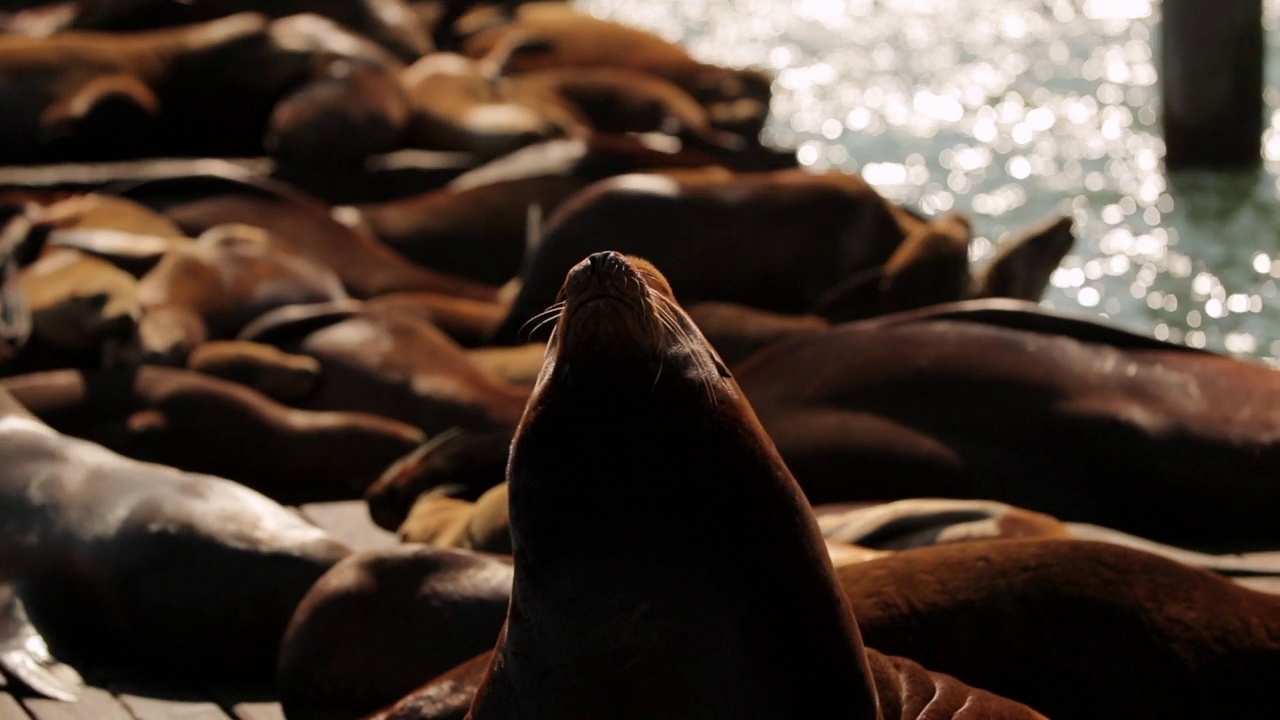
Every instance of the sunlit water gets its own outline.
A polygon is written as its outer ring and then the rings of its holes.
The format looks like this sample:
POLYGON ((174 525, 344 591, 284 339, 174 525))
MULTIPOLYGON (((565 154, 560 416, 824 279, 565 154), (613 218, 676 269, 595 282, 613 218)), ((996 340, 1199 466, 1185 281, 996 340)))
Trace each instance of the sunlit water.
POLYGON ((974 222, 973 259, 985 263, 1005 234, 1054 213, 1074 215, 1078 244, 1052 279, 1044 304, 1070 311, 1094 313, 1159 338, 1276 361, 1280 347, 1280 92, 1271 86, 1280 74, 1280 0, 1266 2, 1269 128, 1263 139, 1265 170, 1245 176, 1209 175, 1169 178, 1163 170, 1157 81, 1159 4, 1143 0, 990 0, 978 3, 929 0, 578 0, 577 5, 596 15, 651 29, 711 63, 769 68, 778 75, 767 141, 797 148, 805 166, 859 171, 888 197, 933 215, 952 210, 968 212, 974 222))

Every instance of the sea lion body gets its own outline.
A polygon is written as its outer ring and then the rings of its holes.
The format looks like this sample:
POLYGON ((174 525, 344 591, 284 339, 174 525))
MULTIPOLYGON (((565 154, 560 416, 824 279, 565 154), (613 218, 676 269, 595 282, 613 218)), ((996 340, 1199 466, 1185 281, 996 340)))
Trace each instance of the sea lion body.
POLYGON ((129 656, 155 667, 195 674, 203 680, 216 677, 262 680, 274 661, 275 647, 297 602, 320 574, 350 551, 323 532, 263 496, 227 480, 129 460, 95 444, 61 435, 24 412, 5 394, 8 411, 0 421, 0 452, 5 458, 0 484, 4 578, 21 578, 30 611, 47 636, 54 639, 45 625, 54 613, 79 650, 108 649, 114 660, 129 656), (69 615, 48 612, 41 605, 58 600, 73 606, 69 615))
POLYGON ((286 403, 298 401, 311 395, 320 381, 320 367, 317 361, 309 357, 284 353, 273 347, 257 343, 230 340, 207 342, 197 346, 188 358, 187 368, 197 372, 231 381, 254 389, 275 400, 286 403))
POLYGON ((818 315, 795 315, 770 312, 731 303, 710 301, 694 304, 688 308, 688 313, 727 364, 732 367, 764 347, 791 335, 825 329, 830 326, 829 321, 818 315))
POLYGON ((512 572, 509 558, 411 545, 357 553, 343 559, 321 578, 300 602, 282 642, 278 675, 282 703, 290 719, 350 718, 363 716, 387 704, 387 698, 401 698, 421 684, 424 677, 434 677, 493 645, 507 608, 512 572), (375 678, 367 671, 373 662, 380 669, 375 678), (365 649, 379 653, 377 659, 364 656, 365 649), (385 622, 390 617, 402 618, 401 622, 385 622))
POLYGON ((871 501, 918 497, 982 498, 1005 502, 1066 520, 1091 522, 1167 542, 1233 549, 1274 545, 1274 514, 1280 510, 1280 487, 1272 480, 1280 454, 1280 376, 1261 365, 1165 344, 1081 320, 1067 321, 1023 303, 1016 313, 1007 301, 1005 315, 982 316, 982 303, 948 306, 837 326, 772 345, 738 366, 739 381, 812 502, 871 501), (974 308, 975 319, 964 321, 964 307, 974 308))
POLYGON ((508 316, 495 335, 495 343, 510 344, 523 339, 520 327, 554 301, 564 273, 586 254, 603 249, 602 242, 671 269, 669 280, 683 304, 712 300, 738 303, 776 312, 805 313, 827 290, 852 274, 883 264, 902 240, 903 234, 887 202, 859 177, 836 172, 818 176, 799 170, 725 176, 694 170, 688 173, 655 175, 632 174, 601 181, 579 193, 557 211, 521 275, 523 284, 508 316))

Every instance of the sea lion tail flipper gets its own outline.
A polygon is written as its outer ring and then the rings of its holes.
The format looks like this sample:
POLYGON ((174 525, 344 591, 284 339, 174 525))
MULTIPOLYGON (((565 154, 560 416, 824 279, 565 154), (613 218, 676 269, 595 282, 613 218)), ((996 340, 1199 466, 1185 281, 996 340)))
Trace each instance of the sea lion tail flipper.
POLYGON ((87 82, 65 97, 47 107, 41 115, 40 124, 44 132, 51 138, 64 137, 73 134, 78 125, 100 110, 112 104, 155 117, 160 111, 160 101, 151 88, 136 76, 119 73, 97 77, 87 82))
POLYGON ((549 52, 555 49, 554 42, 548 38, 522 33, 513 33, 502 38, 489 50, 479 62, 480 71, 491 83, 507 74, 516 59, 549 52))
POLYGON ((43 638, 29 620, 20 598, 9 588, 0 593, 5 596, 0 612, 0 672, 20 683, 41 696, 66 702, 76 702, 85 682, 75 669, 55 659, 50 652, 43 638))

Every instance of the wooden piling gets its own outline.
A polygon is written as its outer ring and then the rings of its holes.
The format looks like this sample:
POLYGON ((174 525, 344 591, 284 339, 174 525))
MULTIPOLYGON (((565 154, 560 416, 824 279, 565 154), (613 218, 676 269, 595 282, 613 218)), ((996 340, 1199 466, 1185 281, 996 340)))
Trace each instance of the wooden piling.
POLYGON ((1260 144, 1265 121, 1263 103, 1264 63, 1264 39, 1262 25, 1262 0, 1163 0, 1160 34, 1160 82, 1162 97, 1162 120, 1166 149, 1165 164, 1167 169, 1248 169, 1261 163, 1260 144))

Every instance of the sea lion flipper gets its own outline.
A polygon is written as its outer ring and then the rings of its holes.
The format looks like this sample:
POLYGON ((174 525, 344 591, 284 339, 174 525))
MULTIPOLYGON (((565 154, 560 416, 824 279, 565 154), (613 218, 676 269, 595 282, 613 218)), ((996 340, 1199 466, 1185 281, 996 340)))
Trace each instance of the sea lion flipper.
POLYGON ((139 111, 148 116, 156 116, 160 111, 160 101, 153 91, 138 77, 122 73, 94 77, 45 109, 40 118, 40 125, 49 136, 60 137, 71 134, 79 124, 110 104, 118 104, 131 111, 139 111))
POLYGON ((1073 218, 1069 215, 1054 215, 1024 228, 1013 238, 1002 245, 985 270, 977 279, 977 287, 974 296, 978 298, 1003 297, 1039 302, 1049 282, 1051 275, 1074 245, 1073 218))
POLYGON ((9 589, 0 592, 4 597, 0 602, 4 604, 0 609, 0 672, 22 684, 32 691, 44 697, 65 702, 75 702, 85 683, 76 670, 53 657, 40 633, 30 622, 20 598, 9 589))

